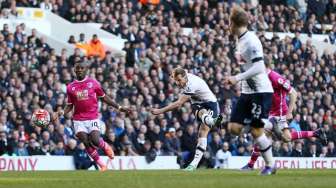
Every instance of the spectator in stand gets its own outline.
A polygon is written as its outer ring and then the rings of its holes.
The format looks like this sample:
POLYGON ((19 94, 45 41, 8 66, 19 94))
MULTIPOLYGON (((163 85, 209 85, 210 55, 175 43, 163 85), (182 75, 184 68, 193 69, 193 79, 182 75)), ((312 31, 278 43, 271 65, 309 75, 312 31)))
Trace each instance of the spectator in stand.
POLYGON ((215 167, 213 168, 227 168, 228 166, 228 158, 232 156, 231 152, 229 150, 229 146, 228 142, 224 142, 221 149, 218 150, 216 154, 215 161, 216 161, 215 163, 215 167))
POLYGON ((291 157, 292 155, 291 146, 287 143, 282 143, 282 146, 280 150, 280 156, 285 157, 291 157))
POLYGON ((53 7, 52 3, 48 0, 42 0, 44 1, 40 3, 40 8, 44 10, 51 11, 53 7))
POLYGON ((156 154, 156 156, 162 156, 166 155, 166 154, 162 147, 162 142, 160 140, 156 140, 154 143, 154 145, 153 149, 156 154))
POLYGON ((71 35, 68 40, 68 43, 72 44, 76 44, 76 41, 74 36, 72 35, 71 35))
POLYGON ((327 157, 328 149, 325 145, 323 148, 322 146, 321 152, 319 157, 327 157))
POLYGON ((305 154, 305 157, 316 157, 320 156, 320 153, 317 152, 317 148, 316 144, 313 143, 309 145, 309 149, 308 150, 305 154))
MULTIPOLYGON (((94 163, 90 158, 85 151, 85 147, 83 143, 80 143, 78 146, 74 155, 74 158, 75 168, 81 170, 86 170, 91 167, 94 163)), ((97 167, 96 168, 97 170, 97 167)))
POLYGON ((209 144, 208 150, 209 148, 211 155, 211 156, 215 156, 218 150, 222 148, 222 145, 220 137, 218 133, 216 132, 212 134, 212 140, 209 144))
POLYGON ((193 126, 190 125, 186 127, 186 131, 184 132, 182 136, 181 141, 182 157, 184 161, 186 161, 191 160, 193 156, 193 152, 195 151, 195 147, 197 142, 197 136, 196 134, 193 126))
POLYGON ((25 141, 23 140, 19 140, 18 146, 14 149, 14 152, 16 156, 28 156, 31 154, 29 154, 26 146, 25 145, 25 141))
POLYGON ((336 26, 334 25, 332 30, 330 31, 329 36, 329 40, 331 44, 335 44, 336 40, 336 26))
POLYGON ((71 139, 68 141, 68 145, 65 150, 65 154, 63 155, 67 155, 72 156, 75 154, 77 146, 77 141, 75 139, 71 139))
POLYGON ((29 156, 30 155, 43 155, 42 151, 41 150, 40 145, 34 138, 30 138, 32 139, 29 139, 29 144, 27 148, 29 156))
POLYGON ((328 150, 327 148, 328 151, 326 156, 329 157, 336 157, 336 150, 335 145, 333 141, 330 141, 328 144, 328 150))
POLYGON ((273 144, 272 149, 273 155, 274 157, 278 157, 281 156, 281 142, 279 141, 273 141, 273 144))
POLYGON ((298 141, 299 142, 295 142, 295 146, 294 146, 291 156, 294 157, 304 157, 302 143, 298 141))
POLYGON ((82 49, 88 57, 97 57, 101 59, 102 61, 105 57, 106 53, 105 48, 101 41, 98 38, 96 34, 95 33, 92 37, 92 39, 87 43, 79 43, 81 42, 80 40, 78 44, 77 42, 76 45, 76 47, 82 49))
POLYGON ((41 152, 42 150, 42 155, 46 155, 50 156, 51 155, 51 151, 50 144, 46 142, 42 143, 42 145, 41 152))
POLYGON ((2 155, 8 152, 8 148, 7 135, 3 127, 4 126, 0 127, 0 155, 2 155))
POLYGON ((61 156, 65 155, 65 151, 64 144, 62 141, 59 141, 56 146, 56 147, 51 153, 52 155, 56 155, 61 156))
POLYGON ((181 157, 182 153, 181 152, 181 145, 180 141, 177 137, 175 128, 173 127, 172 127, 168 129, 168 133, 167 133, 165 138, 164 145, 165 146, 168 153, 168 155, 172 155, 176 156, 181 157))

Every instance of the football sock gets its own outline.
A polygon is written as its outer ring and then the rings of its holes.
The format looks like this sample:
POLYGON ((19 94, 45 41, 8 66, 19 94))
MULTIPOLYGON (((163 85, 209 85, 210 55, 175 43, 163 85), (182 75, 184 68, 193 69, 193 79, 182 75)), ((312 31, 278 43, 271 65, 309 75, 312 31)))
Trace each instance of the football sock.
POLYGON ((199 163, 202 158, 203 155, 206 150, 207 144, 207 138, 199 138, 199 140, 195 153, 194 158, 192 162, 189 164, 195 167, 197 167, 199 163))
POLYGON ((106 148, 107 144, 101 137, 99 140, 99 148, 105 150, 106 148))
POLYGON ((96 149, 93 147, 89 147, 85 149, 87 153, 99 166, 103 165, 103 164, 102 160, 101 160, 99 155, 97 149, 96 149))
POLYGON ((250 160, 248 163, 248 166, 251 168, 253 168, 254 165, 260 155, 260 151, 257 145, 254 145, 250 160))
POLYGON ((312 131, 301 131, 295 132, 296 131, 292 132, 291 131, 291 136, 292 140, 294 140, 304 138, 309 138, 314 136, 314 132, 312 131))
POLYGON ((266 166, 273 167, 273 160, 272 147, 271 142, 266 136, 264 132, 262 135, 257 138, 256 139, 256 145, 260 146, 259 147, 259 149, 265 161, 266 166))

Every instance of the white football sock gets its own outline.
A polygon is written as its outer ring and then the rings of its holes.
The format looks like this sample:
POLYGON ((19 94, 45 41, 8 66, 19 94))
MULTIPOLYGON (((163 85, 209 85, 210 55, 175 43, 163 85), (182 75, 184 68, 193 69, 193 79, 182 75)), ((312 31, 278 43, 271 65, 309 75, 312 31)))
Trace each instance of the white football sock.
POLYGON ((259 147, 261 154, 265 161, 266 166, 273 167, 273 162, 272 145, 271 141, 266 136, 264 132, 260 137, 256 138, 256 143, 259 147))
POLYGON ((195 167, 197 167, 199 163, 202 158, 203 155, 206 150, 207 144, 207 138, 199 138, 199 139, 195 153, 194 158, 192 162, 189 164, 195 167))

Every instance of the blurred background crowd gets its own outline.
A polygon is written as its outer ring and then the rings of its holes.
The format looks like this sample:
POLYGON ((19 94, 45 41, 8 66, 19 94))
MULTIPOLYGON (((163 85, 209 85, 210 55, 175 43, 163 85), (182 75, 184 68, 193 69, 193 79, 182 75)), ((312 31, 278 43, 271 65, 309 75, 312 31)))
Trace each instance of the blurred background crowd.
MULTIPOLYGON (((27 33, 24 24, 18 25, 14 32, 10 32, 6 24, 0 29, 0 150, 2 154, 23 156, 30 155, 83 155, 83 144, 77 143, 72 127, 71 117, 64 117, 58 122, 51 123, 47 128, 33 127, 30 121, 32 110, 39 108, 47 109, 51 113, 63 108, 66 101, 65 85, 74 79, 73 64, 79 60, 90 61, 89 75, 95 78, 101 83, 107 94, 121 104, 131 106, 134 111, 128 115, 120 113, 104 104, 100 104, 101 118, 106 128, 103 134, 104 139, 112 146, 117 155, 133 156, 144 155, 149 158, 162 155, 177 155, 181 165, 186 164, 192 158, 196 145, 198 124, 193 113, 189 102, 178 110, 157 116, 150 115, 149 107, 162 107, 177 99, 179 91, 169 76, 172 69, 177 66, 181 66, 204 79, 218 98, 223 115, 227 121, 232 108, 240 94, 239 85, 232 87, 222 83, 223 76, 239 73, 240 69, 240 60, 235 55, 235 40, 229 36, 229 20, 230 8, 236 3, 249 11, 251 18, 250 29, 256 32, 263 44, 266 61, 272 64, 273 69, 285 76, 299 93, 293 120, 289 121, 290 127, 296 131, 324 129, 330 142, 324 147, 320 141, 314 138, 287 143, 277 141, 273 142, 274 156, 297 157, 336 157, 335 143, 336 139, 336 112, 335 108, 336 96, 336 54, 328 53, 318 54, 317 47, 312 45, 310 41, 303 43, 299 38, 301 34, 324 34, 329 36, 329 43, 334 44, 336 39, 336 0, 293 0, 281 1, 227 0, 164 0, 158 1, 114 0, 43 0, 25 0, 15 1, 5 0, 0 3, 1 8, 10 8, 15 15, 15 6, 38 7, 49 10, 72 22, 91 22, 102 23, 102 29, 128 40, 124 45, 125 57, 114 56, 100 45, 99 36, 69 36, 69 42, 81 48, 85 45, 92 45, 93 52, 83 56, 79 48, 68 58, 65 50, 59 55, 46 43, 44 38, 37 37, 35 32, 27 33), (265 31, 295 33, 294 38, 286 37, 282 39, 276 35, 271 38, 265 37, 265 31), (187 34, 184 28, 191 28, 187 34)), ((228 134, 224 125, 222 129, 214 128, 209 135, 208 147, 202 163, 206 167, 222 167, 227 156, 249 156, 252 149, 252 137, 247 133, 237 137, 228 134)), ((2 11, 1 17, 9 16, 2 11)))

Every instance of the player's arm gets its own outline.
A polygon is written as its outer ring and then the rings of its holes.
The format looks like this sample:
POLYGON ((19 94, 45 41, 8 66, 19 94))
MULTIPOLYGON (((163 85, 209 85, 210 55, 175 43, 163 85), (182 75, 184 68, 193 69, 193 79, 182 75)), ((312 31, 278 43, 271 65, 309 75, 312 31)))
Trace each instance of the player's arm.
POLYGON ((166 112, 171 111, 182 106, 184 103, 190 100, 190 96, 186 95, 184 95, 184 94, 180 96, 178 100, 162 108, 158 109, 151 109, 151 113, 155 115, 158 115, 166 112))
POLYGON ((61 112, 61 115, 63 115, 65 115, 72 111, 74 106, 73 104, 67 104, 65 108, 64 109, 63 114, 62 114, 62 110, 61 112))
POLYGON ((113 106, 112 107, 117 109, 122 112, 127 112, 127 113, 131 111, 132 110, 128 107, 119 105, 119 104, 115 102, 112 98, 105 94, 105 95, 101 97, 103 102, 107 103, 109 106, 113 106))
POLYGON ((233 85, 242 80, 245 80, 250 78, 265 71, 265 66, 263 62, 264 61, 258 61, 260 62, 253 63, 252 67, 251 67, 246 71, 235 76, 230 76, 224 79, 224 83, 228 83, 233 84, 233 85))
POLYGON ((64 109, 65 110, 61 110, 57 112, 54 114, 52 119, 54 120, 52 121, 56 121, 60 116, 63 116, 71 112, 72 112, 74 105, 70 103, 68 103, 64 109))
POLYGON ((292 119, 292 115, 293 117, 292 113, 295 107, 295 106, 297 99, 297 93, 295 89, 294 88, 290 88, 292 89, 289 92, 289 101, 290 99, 289 104, 288 111, 286 117, 287 115, 287 119, 292 119))
POLYGON ((289 101, 288 110, 286 115, 286 119, 292 119, 293 117, 292 113, 293 113, 297 99, 297 93, 295 89, 290 85, 289 81, 284 78, 282 76, 278 78, 276 83, 274 83, 280 86, 278 87, 282 87, 285 91, 286 90, 289 96, 289 101))
POLYGON ((260 41, 255 42, 257 43, 250 44, 246 44, 248 45, 247 49, 249 52, 251 56, 251 58, 252 66, 247 70, 246 71, 241 73, 234 76, 231 76, 227 78, 225 78, 225 82, 228 83, 235 84, 240 81, 245 80, 246 80, 259 74, 264 72, 265 70, 265 65, 263 59, 262 45, 261 45, 260 41))
POLYGON ((245 80, 250 78, 265 71, 265 66, 263 61, 260 61, 253 63, 253 65, 246 71, 235 76, 235 79, 238 81, 245 80))
POLYGON ((64 109, 65 110, 61 110, 57 112, 53 115, 53 121, 55 121, 60 117, 65 115, 73 111, 74 105, 73 103, 74 101, 73 95, 72 95, 70 87, 72 86, 68 85, 66 89, 67 97, 66 101, 67 99, 66 105, 64 109))

